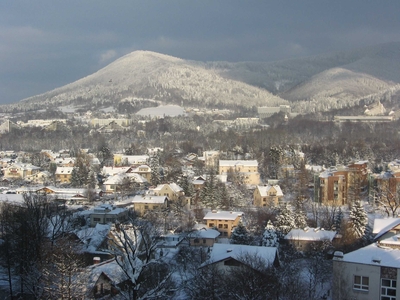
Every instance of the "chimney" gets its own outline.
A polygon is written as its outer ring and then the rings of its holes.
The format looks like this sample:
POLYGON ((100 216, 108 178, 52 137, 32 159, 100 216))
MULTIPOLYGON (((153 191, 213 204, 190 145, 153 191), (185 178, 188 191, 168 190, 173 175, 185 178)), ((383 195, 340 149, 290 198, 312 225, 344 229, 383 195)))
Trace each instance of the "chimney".
POLYGON ((333 260, 343 260, 344 255, 343 252, 339 251, 335 251, 334 253, 333 260))
POLYGON ((101 258, 99 257, 93 257, 93 264, 96 265, 94 264, 99 264, 101 262, 101 258))
POLYGON ((378 264, 382 263, 381 262, 381 258, 379 257, 373 256, 372 258, 372 262, 378 264))

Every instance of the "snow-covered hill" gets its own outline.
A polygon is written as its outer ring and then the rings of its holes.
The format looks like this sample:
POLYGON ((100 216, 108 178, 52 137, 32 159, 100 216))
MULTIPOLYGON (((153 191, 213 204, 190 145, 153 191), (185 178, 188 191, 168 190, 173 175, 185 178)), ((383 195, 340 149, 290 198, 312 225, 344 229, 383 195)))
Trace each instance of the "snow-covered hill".
POLYGON ((32 106, 41 106, 66 105, 72 103, 81 103, 99 106, 106 102, 116 104, 123 100, 151 99, 170 104, 210 106, 208 105, 233 106, 240 105, 245 107, 287 104, 285 100, 273 95, 268 91, 242 82, 224 78, 213 70, 205 68, 203 64, 153 52, 145 51, 136 51, 122 57, 91 75, 72 83, 43 94, 25 99, 17 105, 32 106))

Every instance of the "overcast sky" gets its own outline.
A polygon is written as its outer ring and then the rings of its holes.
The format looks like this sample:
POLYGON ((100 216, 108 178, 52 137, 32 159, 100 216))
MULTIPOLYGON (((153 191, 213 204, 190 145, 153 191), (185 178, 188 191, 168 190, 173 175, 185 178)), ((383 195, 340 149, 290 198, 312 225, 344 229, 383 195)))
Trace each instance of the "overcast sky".
POLYGON ((0 4, 0 103, 10 103, 41 93, 77 80, 96 71, 121 56, 135 50, 150 50, 187 59, 206 61, 224 60, 229 61, 267 61, 312 55, 394 41, 400 41, 400 1, 344 0, 327 1, 321 0, 279 0, 275 1, 263 0, 238 1, 234 0, 180 0, 139 1, 131 0, 34 0, 2 0, 0 4))

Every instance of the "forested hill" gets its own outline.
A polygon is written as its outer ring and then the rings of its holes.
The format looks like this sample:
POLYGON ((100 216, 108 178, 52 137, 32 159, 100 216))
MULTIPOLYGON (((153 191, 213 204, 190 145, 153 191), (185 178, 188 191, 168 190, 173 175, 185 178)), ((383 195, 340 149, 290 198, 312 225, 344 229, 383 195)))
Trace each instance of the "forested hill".
POLYGON ((303 113, 324 111, 347 108, 362 104, 370 104, 377 101, 391 101, 393 97, 400 89, 400 43, 389 43, 366 48, 323 55, 272 62, 205 62, 191 61, 149 51, 135 51, 122 57, 91 75, 64 86, 37 96, 31 97, 12 105, 0 106, 0 111, 20 111, 45 108, 71 104, 94 110, 101 107, 125 105, 144 106, 143 102, 155 104, 159 103, 211 108, 218 107, 231 108, 235 107, 276 106, 282 104, 290 104, 295 112, 303 113))

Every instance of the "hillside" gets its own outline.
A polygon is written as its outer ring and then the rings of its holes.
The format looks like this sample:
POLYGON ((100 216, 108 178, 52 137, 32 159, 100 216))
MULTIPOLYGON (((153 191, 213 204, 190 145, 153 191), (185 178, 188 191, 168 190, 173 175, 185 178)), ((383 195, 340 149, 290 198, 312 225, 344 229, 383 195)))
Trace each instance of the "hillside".
POLYGON ((263 89, 258 88, 245 83, 224 78, 212 70, 204 68, 202 64, 148 51, 136 51, 122 57, 91 75, 72 83, 43 94, 26 99, 13 106, 36 107, 47 107, 56 105, 81 104, 98 107, 107 104, 117 105, 121 101, 155 100, 166 103, 174 103, 182 105, 215 106, 230 107, 239 105, 249 107, 256 106, 286 104, 287 102, 263 89))

